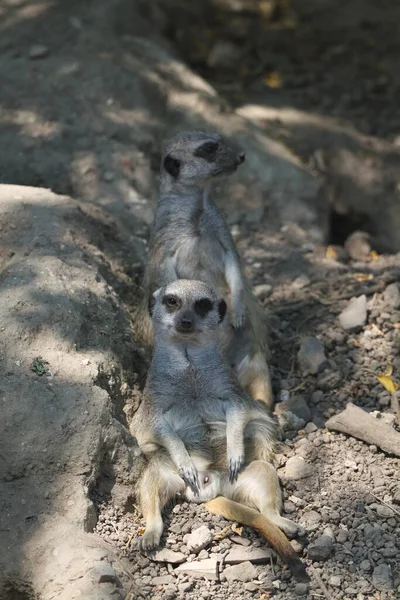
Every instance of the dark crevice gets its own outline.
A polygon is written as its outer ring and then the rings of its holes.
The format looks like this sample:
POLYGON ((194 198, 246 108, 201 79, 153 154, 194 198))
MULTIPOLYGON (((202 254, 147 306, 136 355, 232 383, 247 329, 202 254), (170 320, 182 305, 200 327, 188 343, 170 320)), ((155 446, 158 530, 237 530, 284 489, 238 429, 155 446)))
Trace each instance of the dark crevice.
POLYGON ((328 242, 329 244, 338 245, 343 245, 349 236, 356 231, 362 231, 370 234, 373 236, 375 232, 373 223, 370 216, 364 213, 350 213, 342 214, 332 209, 330 216, 330 224, 328 242))

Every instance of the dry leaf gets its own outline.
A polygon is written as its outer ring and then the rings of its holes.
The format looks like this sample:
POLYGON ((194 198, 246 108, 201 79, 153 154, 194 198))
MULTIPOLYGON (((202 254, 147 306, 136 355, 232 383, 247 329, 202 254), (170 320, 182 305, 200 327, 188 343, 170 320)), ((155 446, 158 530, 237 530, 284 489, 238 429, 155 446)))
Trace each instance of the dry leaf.
POLYGON ((353 278, 360 282, 363 281, 368 281, 373 279, 373 275, 372 274, 362 273, 354 273, 353 276, 353 278))
POLYGON ((243 527, 242 526, 238 526, 238 524, 234 523, 232 525, 232 529, 237 535, 242 536, 243 531, 243 527))
POLYGON ((337 257, 337 253, 333 246, 328 246, 326 250, 326 258, 328 259, 335 260, 337 257))
POLYGON ((393 393, 399 389, 399 385, 396 383, 389 377, 385 375, 381 375, 377 377, 378 380, 381 384, 389 393, 393 393))
POLYGON ((227 537, 231 530, 231 526, 227 526, 219 532, 214 535, 213 540, 215 541, 219 541, 227 537))
POLYGON ((281 87, 282 83, 281 77, 279 73, 275 71, 270 73, 264 78, 264 82, 268 87, 273 88, 277 88, 281 87))
POLYGON ((377 260, 379 257, 378 253, 374 250, 372 250, 371 252, 370 250, 369 256, 372 261, 377 260))
POLYGON ((383 375, 390 377, 392 375, 393 371, 393 367, 391 363, 389 361, 388 364, 383 375))
POLYGON ((139 529, 139 534, 142 535, 145 533, 145 529, 146 528, 142 527, 140 528, 139 529))

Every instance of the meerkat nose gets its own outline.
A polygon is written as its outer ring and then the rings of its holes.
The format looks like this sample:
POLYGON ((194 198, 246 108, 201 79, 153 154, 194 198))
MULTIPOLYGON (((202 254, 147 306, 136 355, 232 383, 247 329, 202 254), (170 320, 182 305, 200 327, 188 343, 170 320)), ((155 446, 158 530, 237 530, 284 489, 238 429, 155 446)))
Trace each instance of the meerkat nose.
POLYGON ((245 154, 246 153, 242 152, 237 155, 236 161, 238 165, 243 163, 245 160, 245 154))

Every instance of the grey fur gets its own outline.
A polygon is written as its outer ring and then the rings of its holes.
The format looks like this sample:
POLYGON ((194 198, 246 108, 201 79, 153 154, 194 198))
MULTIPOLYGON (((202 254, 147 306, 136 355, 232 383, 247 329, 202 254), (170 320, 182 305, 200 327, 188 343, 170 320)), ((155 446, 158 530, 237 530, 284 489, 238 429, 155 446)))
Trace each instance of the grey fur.
POLYGON ((216 134, 193 131, 178 134, 168 142, 162 161, 160 189, 153 223, 147 267, 144 282, 144 296, 136 318, 139 337, 147 344, 152 345, 152 325, 147 311, 149 301, 155 290, 177 279, 191 279, 205 282, 227 301, 229 327, 225 329, 225 336, 221 343, 237 373, 241 382, 256 400, 260 386, 252 385, 258 377, 264 382, 264 392, 259 395, 269 407, 273 403, 268 370, 265 360, 267 349, 265 324, 261 310, 251 291, 251 287, 244 275, 239 256, 225 219, 210 197, 210 184, 216 177, 232 174, 244 159, 244 155, 226 143, 216 134), (210 145, 216 148, 211 154, 203 151, 210 145))
MULTIPOLYGON (((143 453, 151 459, 142 483, 142 490, 151 485, 161 485, 165 471, 175 474, 172 479, 177 490, 182 492, 187 485, 196 496, 202 488, 196 464, 203 470, 216 469, 225 472, 230 483, 235 482, 246 461, 253 460, 255 446, 257 458, 265 461, 271 458, 275 442, 275 425, 264 404, 253 400, 241 387, 234 372, 221 353, 220 337, 227 325, 225 319, 221 319, 219 308, 221 300, 209 286, 199 281, 177 280, 155 292, 155 302, 152 316, 155 338, 155 347, 142 402, 130 429, 143 453), (196 313, 197 303, 208 301, 209 309, 203 316, 196 313), (192 324, 190 331, 182 332, 182 319, 192 324), (169 305, 172 297, 175 307, 169 305)), ((154 545, 162 531, 162 519, 156 533, 145 537, 143 543, 146 548, 154 545)))

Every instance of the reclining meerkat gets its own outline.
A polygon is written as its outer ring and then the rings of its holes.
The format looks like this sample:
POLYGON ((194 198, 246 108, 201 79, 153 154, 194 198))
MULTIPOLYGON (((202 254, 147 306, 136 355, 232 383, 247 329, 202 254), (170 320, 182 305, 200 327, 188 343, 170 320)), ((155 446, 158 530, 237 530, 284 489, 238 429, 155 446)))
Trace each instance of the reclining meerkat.
POLYGON ((270 378, 265 356, 268 351, 266 331, 262 310, 252 293, 251 286, 244 274, 236 247, 225 219, 209 196, 211 183, 218 177, 234 173, 245 157, 215 134, 192 131, 178 134, 168 142, 162 159, 160 188, 152 228, 147 266, 144 279, 144 294, 137 313, 137 332, 143 343, 151 346, 153 342, 151 320, 148 313, 148 304, 155 290, 177 279, 199 280, 205 282, 227 301, 229 321, 233 327, 226 329, 225 348, 241 383, 254 399, 262 400, 270 409, 273 401, 270 378))
POLYGON ((166 503, 180 494, 189 500, 201 502, 211 500, 210 510, 253 526, 262 532, 277 550, 297 577, 305 577, 304 567, 286 538, 278 528, 293 536, 300 529, 295 523, 281 516, 281 493, 276 472, 271 463, 275 442, 275 425, 264 403, 252 399, 241 387, 233 370, 222 355, 219 340, 220 330, 225 327, 226 303, 207 285, 199 281, 178 280, 155 292, 152 310, 155 345, 142 403, 131 425, 131 430, 148 462, 138 486, 139 503, 146 521, 146 530, 141 540, 142 550, 151 551, 159 545, 163 529, 162 510, 166 503), (214 498, 223 493, 227 498, 214 498))

